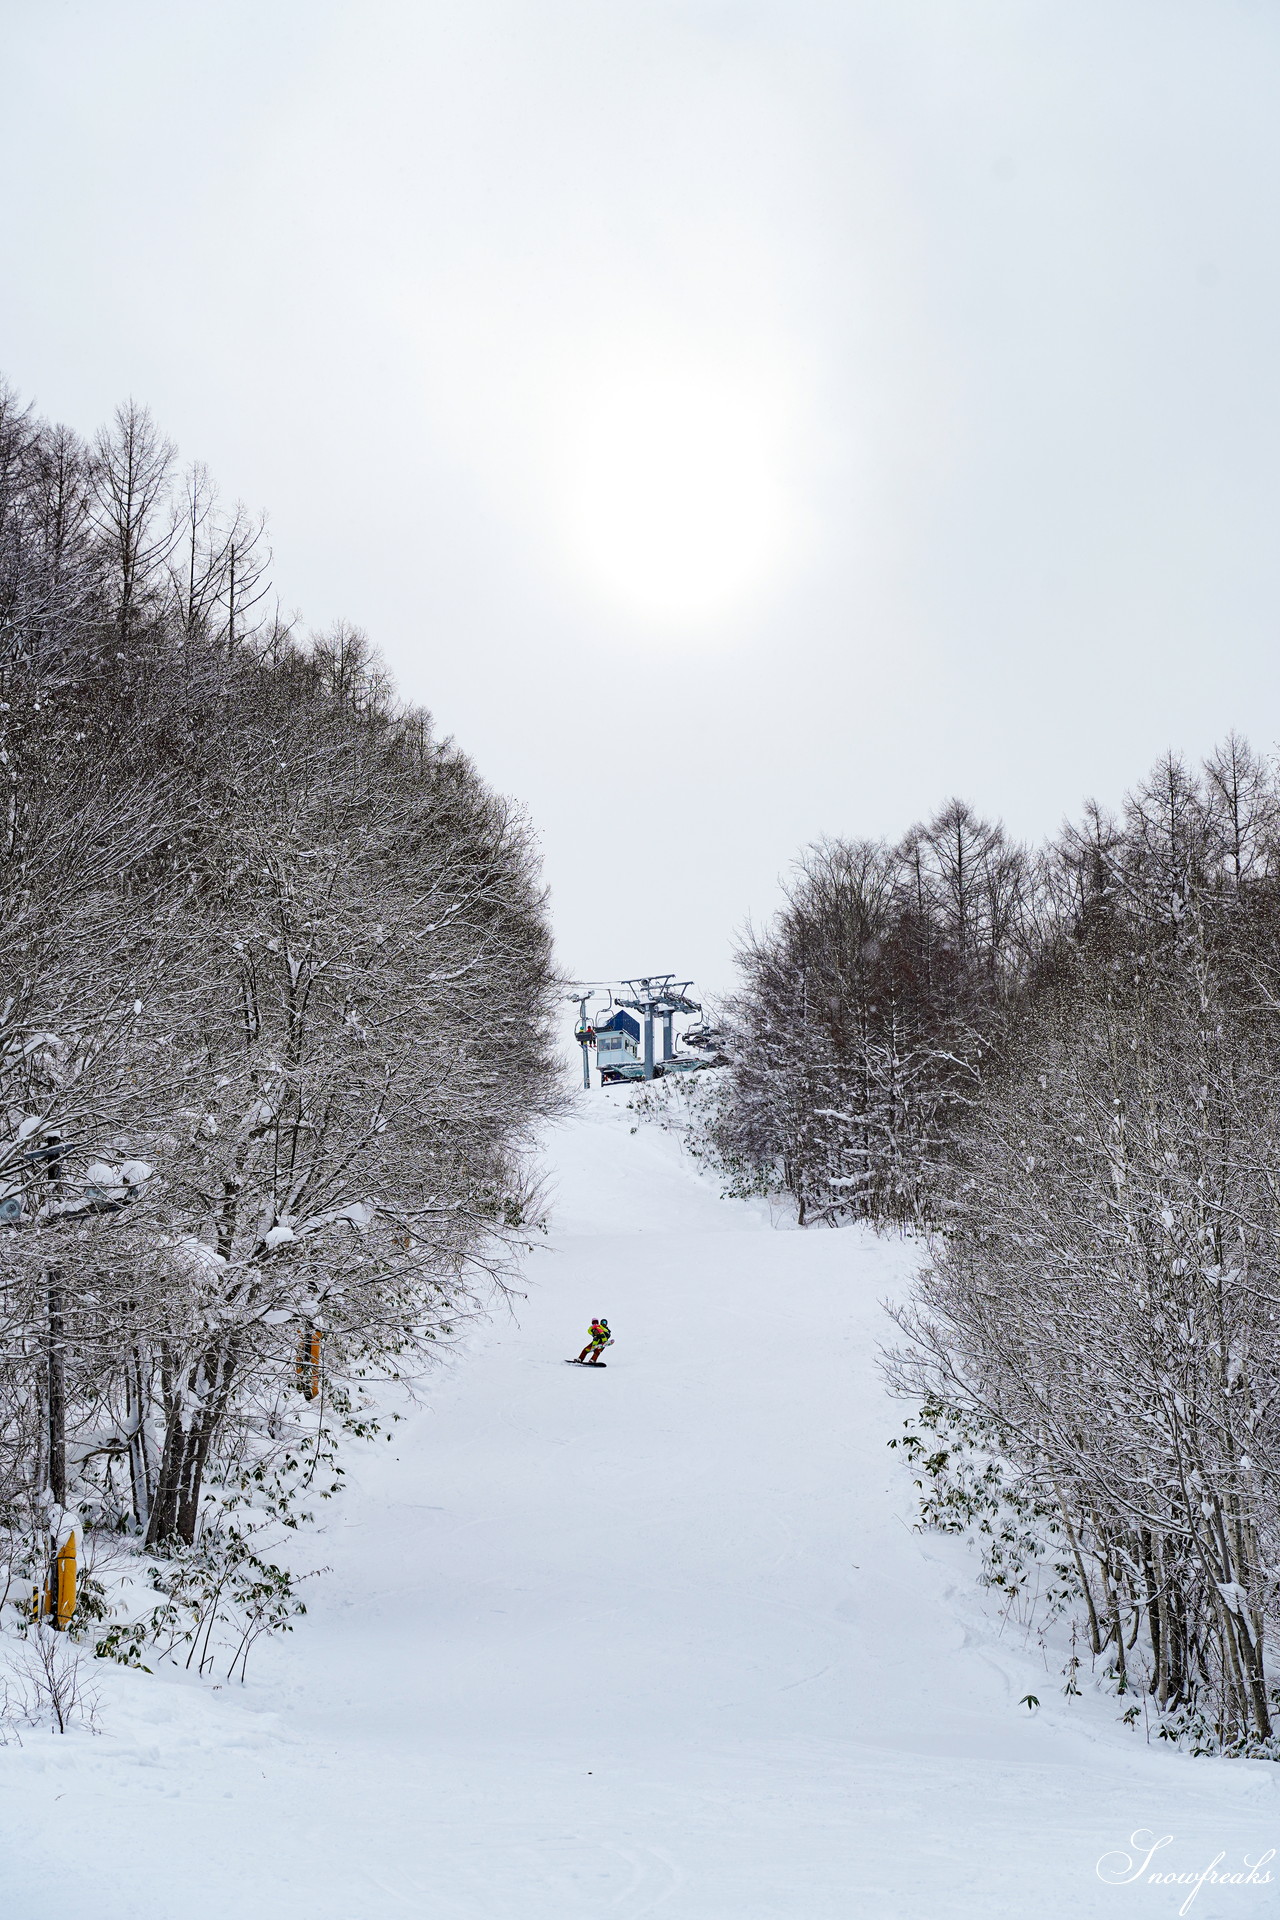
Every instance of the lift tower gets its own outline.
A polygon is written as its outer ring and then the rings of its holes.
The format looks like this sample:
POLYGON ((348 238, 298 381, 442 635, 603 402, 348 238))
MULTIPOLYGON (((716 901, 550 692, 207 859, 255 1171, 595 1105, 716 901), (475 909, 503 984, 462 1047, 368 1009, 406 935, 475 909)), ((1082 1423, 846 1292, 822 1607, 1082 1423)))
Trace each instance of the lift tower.
POLYGON ((644 1079, 651 1080, 654 1076, 654 1019, 661 1019, 663 1026, 663 1061, 674 1058, 673 1020, 675 1013, 701 1013, 701 1004, 689 998, 686 990, 693 982, 676 983, 672 974, 645 976, 622 983, 631 996, 618 995, 617 1004, 640 1013, 644 1021, 644 1079))
POLYGON ((613 1005, 611 989, 598 983, 577 985, 566 997, 579 1005, 579 1017, 575 1035, 581 1047, 584 1089, 591 1089, 589 1048, 593 1043, 593 1024, 588 1014, 588 1003, 592 997, 601 993, 605 995, 604 1006, 613 1005))

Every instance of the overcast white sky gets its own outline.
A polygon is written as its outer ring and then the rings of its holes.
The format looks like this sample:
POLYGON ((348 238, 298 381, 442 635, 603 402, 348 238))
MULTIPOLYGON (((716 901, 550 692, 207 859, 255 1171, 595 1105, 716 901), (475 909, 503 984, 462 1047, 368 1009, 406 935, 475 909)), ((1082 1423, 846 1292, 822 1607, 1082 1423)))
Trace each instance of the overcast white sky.
POLYGON ((268 510, 282 599, 316 627, 342 615, 368 628, 408 695, 429 705, 495 784, 525 801, 542 837, 564 967, 598 977, 669 968, 722 990, 734 928, 774 906, 779 872, 814 835, 898 833, 955 791, 1029 837, 1049 832, 1090 793, 1113 803, 1167 744, 1197 755, 1234 724, 1268 749, 1277 742, 1280 464, 1280 9, 1270 0, 471 0, 90 0, 0 0, 5 106, 0 123, 0 368, 47 413, 87 431, 131 393, 236 497, 268 510))

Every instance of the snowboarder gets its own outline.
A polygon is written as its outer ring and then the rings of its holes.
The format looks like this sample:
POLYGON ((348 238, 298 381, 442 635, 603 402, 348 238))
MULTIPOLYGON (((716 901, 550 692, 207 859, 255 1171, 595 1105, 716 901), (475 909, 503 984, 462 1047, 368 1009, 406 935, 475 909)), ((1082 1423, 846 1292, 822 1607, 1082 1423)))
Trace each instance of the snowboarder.
POLYGON ((607 1320, 596 1318, 591 1323, 588 1343, 577 1358, 577 1364, 600 1364, 600 1355, 606 1347, 613 1343, 607 1320))

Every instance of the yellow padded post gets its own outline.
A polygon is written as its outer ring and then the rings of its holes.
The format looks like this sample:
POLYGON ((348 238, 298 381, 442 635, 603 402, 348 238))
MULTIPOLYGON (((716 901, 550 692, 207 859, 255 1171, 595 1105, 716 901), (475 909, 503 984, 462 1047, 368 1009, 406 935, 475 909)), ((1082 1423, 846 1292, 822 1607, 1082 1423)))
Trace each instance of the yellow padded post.
POLYGON ((319 1395, 321 1375, 320 1371, 322 1336, 319 1330, 314 1328, 303 1328, 299 1338, 296 1361, 296 1378, 298 1389, 309 1399, 314 1399, 319 1395))
POLYGON ((59 1628, 66 1627, 75 1610, 77 1597, 77 1564, 75 1532, 73 1528, 56 1556, 55 1569, 55 1592, 54 1601, 55 1623, 59 1628))

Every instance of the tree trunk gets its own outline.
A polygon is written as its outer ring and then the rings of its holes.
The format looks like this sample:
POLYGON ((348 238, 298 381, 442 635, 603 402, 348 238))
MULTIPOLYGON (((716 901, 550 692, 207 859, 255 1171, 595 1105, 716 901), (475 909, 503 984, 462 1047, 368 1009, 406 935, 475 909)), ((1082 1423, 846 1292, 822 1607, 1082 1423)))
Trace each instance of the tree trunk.
POLYGON ((67 1505, 66 1451, 65 1314, 65 1287, 62 1267, 55 1265, 49 1268, 46 1275, 48 1324, 48 1486, 54 1502, 61 1508, 67 1505))
POLYGON ((176 1529, 179 1479, 185 1441, 185 1432, 181 1416, 181 1400, 179 1395, 169 1409, 160 1466, 154 1500, 151 1507, 146 1537, 147 1548, 160 1549, 174 1538, 176 1529))
POLYGON ((126 1368, 126 1408, 129 1427, 128 1446, 132 1502, 135 1521, 141 1529, 146 1529, 150 1519, 153 1492, 151 1467, 146 1429, 146 1419, 149 1397, 144 1379, 141 1354, 135 1349, 126 1368))
POLYGON ((188 1370, 184 1389, 176 1389, 169 1412, 159 1479, 147 1534, 147 1546, 158 1547, 168 1543, 195 1544, 203 1477, 214 1438, 227 1410, 238 1369, 238 1349, 234 1345, 223 1352, 207 1352, 188 1370), (193 1409, 185 1420, 183 1411, 193 1409))

